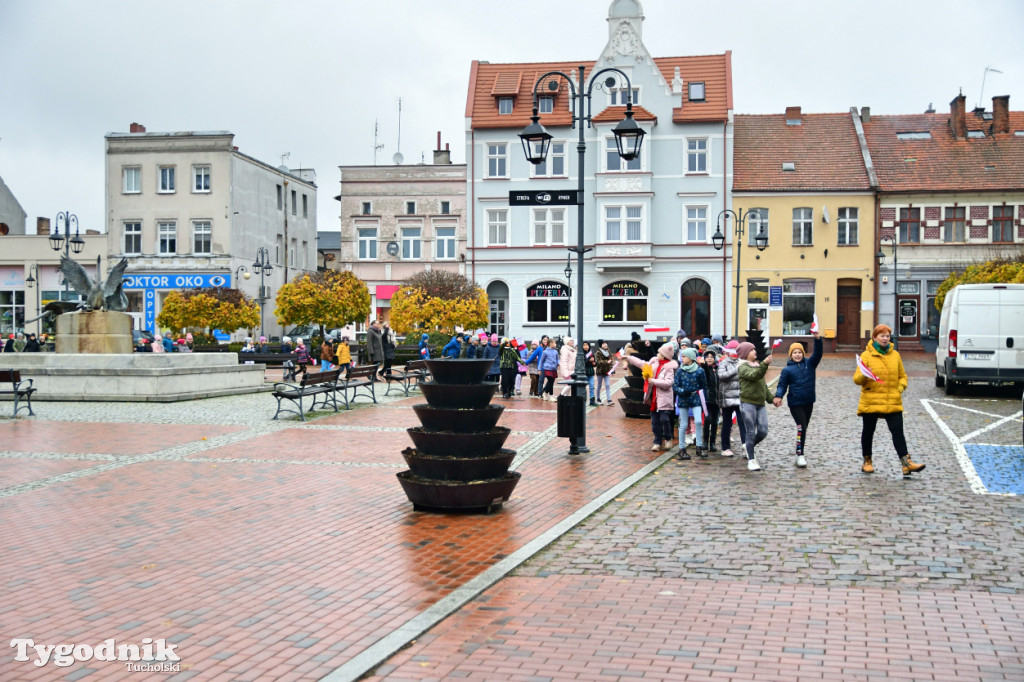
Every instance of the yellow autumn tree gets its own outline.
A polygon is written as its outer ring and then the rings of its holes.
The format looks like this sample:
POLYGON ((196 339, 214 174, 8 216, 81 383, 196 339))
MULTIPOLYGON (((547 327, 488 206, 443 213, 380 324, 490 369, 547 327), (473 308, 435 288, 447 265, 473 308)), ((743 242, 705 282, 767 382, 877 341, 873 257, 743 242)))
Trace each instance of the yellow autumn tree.
POLYGON ((159 326, 179 330, 201 331, 208 335, 215 329, 230 333, 241 328, 253 328, 259 325, 259 307, 257 303, 237 289, 217 287, 205 289, 190 289, 168 293, 156 322, 159 326))
POLYGON ((397 332, 406 334, 413 331, 439 331, 451 334, 457 328, 470 329, 487 326, 489 307, 486 293, 463 275, 448 271, 431 270, 422 272, 405 281, 391 299, 391 326, 397 332))
POLYGON ((935 299, 936 309, 941 311, 946 294, 954 287, 960 284, 993 283, 1024 283, 1024 254, 1019 254, 1015 257, 996 259, 982 263, 969 265, 961 272, 951 272, 939 286, 935 299))
POLYGON ((370 313, 370 296, 367 284, 349 271, 328 270, 321 272, 305 274, 280 287, 276 300, 275 316, 281 325, 319 325, 321 337, 325 328, 343 327, 352 323, 365 320, 370 313))

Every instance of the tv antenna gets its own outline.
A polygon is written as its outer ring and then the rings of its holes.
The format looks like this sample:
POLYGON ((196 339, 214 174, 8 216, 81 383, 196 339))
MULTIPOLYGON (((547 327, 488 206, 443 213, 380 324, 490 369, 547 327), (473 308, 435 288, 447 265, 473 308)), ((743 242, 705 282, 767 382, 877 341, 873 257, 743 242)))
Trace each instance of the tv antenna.
POLYGON ((377 152, 385 147, 383 143, 378 143, 378 134, 379 128, 377 119, 375 120, 374 131, 374 165, 378 164, 377 163, 377 152))
POLYGON ((285 152, 280 154, 281 160, 280 168, 281 167, 286 167, 285 161, 289 159, 290 157, 290 152, 285 152))
POLYGON ((397 146, 398 150, 393 156, 393 160, 394 164, 399 165, 403 162, 404 158, 400 151, 401 131, 401 121, 402 101, 400 97, 398 100, 398 144, 397 146))
POLYGON ((983 73, 983 79, 981 89, 979 96, 979 101, 977 106, 981 108, 983 99, 985 83, 988 72, 998 73, 1000 74, 1004 73, 1000 70, 990 66, 986 66, 983 73))

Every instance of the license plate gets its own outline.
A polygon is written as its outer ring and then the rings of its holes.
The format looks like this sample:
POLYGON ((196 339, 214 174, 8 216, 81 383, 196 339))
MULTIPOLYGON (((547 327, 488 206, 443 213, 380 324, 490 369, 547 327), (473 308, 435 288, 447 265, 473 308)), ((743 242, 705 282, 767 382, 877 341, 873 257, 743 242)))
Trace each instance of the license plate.
POLYGON ((987 353, 975 353, 963 352, 963 360, 987 361, 994 355, 987 353))

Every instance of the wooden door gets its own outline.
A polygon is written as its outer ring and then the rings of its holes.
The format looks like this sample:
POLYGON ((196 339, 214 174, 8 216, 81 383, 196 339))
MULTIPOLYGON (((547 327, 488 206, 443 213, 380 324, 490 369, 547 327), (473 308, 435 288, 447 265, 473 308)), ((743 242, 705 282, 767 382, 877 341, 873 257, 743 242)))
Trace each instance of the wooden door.
POLYGON ((838 345, 860 345, 860 297, 846 296, 839 296, 837 307, 837 327, 836 340, 838 345))

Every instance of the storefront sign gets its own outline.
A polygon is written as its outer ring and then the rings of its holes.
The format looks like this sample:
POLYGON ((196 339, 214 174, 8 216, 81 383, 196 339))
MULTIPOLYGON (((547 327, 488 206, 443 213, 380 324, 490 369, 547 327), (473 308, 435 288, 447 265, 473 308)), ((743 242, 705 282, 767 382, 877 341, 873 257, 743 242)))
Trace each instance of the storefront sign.
POLYGON ((194 288, 231 287, 231 273, 169 273, 167 274, 130 274, 125 276, 123 288, 127 290, 150 289, 171 289, 194 288))
POLYGON ((783 305, 783 286, 769 286, 769 308, 773 310, 781 310, 783 305))
POLYGON ((526 294, 528 298, 569 298, 569 290, 568 286, 557 282, 542 282, 529 287, 526 294))
POLYGON ((648 288, 636 282, 626 281, 619 281, 603 286, 603 297, 648 297, 648 288))

